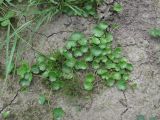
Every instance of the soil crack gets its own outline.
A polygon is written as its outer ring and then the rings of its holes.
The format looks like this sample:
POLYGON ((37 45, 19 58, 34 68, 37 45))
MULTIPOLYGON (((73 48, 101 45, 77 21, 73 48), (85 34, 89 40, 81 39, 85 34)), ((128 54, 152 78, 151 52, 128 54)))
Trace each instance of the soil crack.
POLYGON ((119 101, 126 109, 123 111, 122 112, 120 115, 120 120, 123 120, 123 116, 131 107, 128 106, 128 103, 127 98, 125 92, 123 92, 124 97, 124 101, 122 100, 119 101))
POLYGON ((12 105, 12 104, 15 100, 17 97, 19 93, 20 89, 18 90, 17 91, 15 95, 10 102, 6 105, 0 110, 0 114, 8 107, 11 105, 12 105))
POLYGON ((56 34, 61 34, 67 32, 72 32, 74 31, 70 31, 66 30, 68 31, 60 31, 52 33, 46 37, 49 38, 56 34))

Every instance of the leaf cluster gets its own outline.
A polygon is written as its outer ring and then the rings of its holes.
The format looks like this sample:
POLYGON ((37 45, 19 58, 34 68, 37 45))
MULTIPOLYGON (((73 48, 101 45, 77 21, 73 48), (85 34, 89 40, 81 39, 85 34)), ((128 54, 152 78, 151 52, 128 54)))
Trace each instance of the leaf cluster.
POLYGON ((18 74, 20 78, 19 82, 21 86, 25 88, 29 86, 30 86, 30 85, 32 81, 32 74, 31 69, 28 63, 24 62, 17 70, 17 76, 18 74))
MULTIPOLYGON (((126 58, 122 56, 122 50, 120 47, 112 48, 112 43, 113 37, 111 33, 107 31, 109 26, 106 22, 101 22, 96 25, 92 31, 92 35, 87 39, 84 34, 80 32, 75 32, 71 34, 66 43, 65 47, 57 52, 55 52, 46 57, 46 56, 39 55, 37 58, 37 63, 32 66, 31 71, 32 73, 42 75, 46 80, 47 85, 54 90, 58 90, 63 89, 69 86, 69 90, 76 90, 76 86, 80 90, 84 90, 89 91, 93 90, 94 86, 95 76, 99 76, 106 85, 110 87, 116 85, 119 90, 123 90, 127 89, 127 84, 129 80, 129 75, 133 68, 132 64, 130 64, 126 58), (86 74, 84 80, 78 79, 74 79, 77 77, 77 73, 81 72, 86 73, 90 70, 90 73, 86 74), (78 87, 75 83, 80 84, 78 87), (74 84, 73 83, 74 80, 74 84)), ((29 68, 26 68, 26 65, 23 66, 19 71, 21 78, 25 78, 26 71, 30 73, 29 68), (25 73, 24 71, 25 68, 25 73)))
MULTIPOLYGON (((122 49, 119 47, 112 49, 112 42, 113 38, 112 34, 106 31, 107 30, 109 25, 105 22, 101 22, 97 25, 96 25, 92 31, 92 36, 88 39, 86 39, 82 33, 78 32, 73 33, 68 40, 66 44, 66 48, 71 55, 67 58, 66 66, 73 68, 77 70, 84 70, 92 68, 97 75, 105 82, 107 86, 114 86, 115 83, 119 90, 125 90, 127 87, 127 83, 129 79, 129 74, 132 70, 133 68, 132 64, 128 63, 127 59, 121 55, 122 49), (68 64, 68 63, 72 63, 73 64, 68 64)), ((92 90, 94 86, 93 82, 94 80, 94 75, 90 74, 88 74, 85 79, 84 82, 84 89, 87 90, 92 90)))

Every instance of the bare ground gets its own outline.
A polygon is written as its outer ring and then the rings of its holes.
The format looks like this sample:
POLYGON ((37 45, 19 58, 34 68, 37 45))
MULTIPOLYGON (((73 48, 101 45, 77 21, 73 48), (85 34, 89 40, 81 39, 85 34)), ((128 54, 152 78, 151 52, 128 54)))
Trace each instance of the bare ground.
MULTIPOLYGON (((101 90, 98 94, 94 94, 92 99, 84 100, 75 100, 77 99, 68 100, 68 98, 57 95, 45 88, 41 83, 41 79, 35 79, 28 92, 19 92, 19 86, 16 79, 12 79, 15 81, 10 81, 8 86, 3 94, 0 98, 0 111, 10 110, 12 114, 10 120, 52 120, 51 111, 53 107, 59 106, 63 107, 66 113, 64 120, 136 120, 136 115, 143 114, 148 118, 151 116, 157 116, 159 120, 160 120, 160 40, 151 38, 148 34, 148 29, 155 27, 160 27, 160 1, 152 0, 121 0, 120 2, 124 5, 124 9, 123 13, 118 16, 114 16, 114 23, 120 24, 121 26, 118 30, 112 31, 115 37, 114 41, 114 45, 121 44, 123 49, 124 56, 128 58, 134 66, 134 70, 131 76, 131 80, 138 84, 138 88, 133 91, 130 89, 124 92, 119 91, 115 88, 101 90), (40 106, 37 101, 38 101, 38 96, 43 93, 47 95, 51 100, 51 105, 40 106)), ((66 39, 72 31, 83 31, 87 34, 89 34, 91 29, 95 23, 95 21, 91 19, 87 19, 76 17, 68 17, 64 15, 56 17, 50 24, 45 25, 39 32, 35 34, 35 40, 33 46, 37 49, 45 53, 51 51, 64 45, 66 39)), ((35 56, 31 49, 26 49, 26 53, 23 53, 24 58, 33 61, 35 56)), ((108 19, 108 12, 107 6, 103 5, 101 9, 104 12, 100 13, 104 20, 108 19)), ((19 49, 26 48, 24 46, 19 49)), ((0 84, 1 89, 3 84, 0 84)), ((0 116, 0 120, 2 119, 0 116)))

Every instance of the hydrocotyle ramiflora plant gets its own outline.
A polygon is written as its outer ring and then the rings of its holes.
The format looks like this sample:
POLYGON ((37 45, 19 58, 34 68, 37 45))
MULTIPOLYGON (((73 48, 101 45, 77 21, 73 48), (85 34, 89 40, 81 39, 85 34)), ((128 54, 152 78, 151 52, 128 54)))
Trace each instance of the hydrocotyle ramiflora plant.
POLYGON ((60 120, 64 117, 65 113, 61 107, 57 108, 54 108, 52 112, 54 120, 60 120))
POLYGON ((123 6, 119 3, 115 2, 113 6, 113 11, 118 12, 116 13, 121 13, 123 10, 123 6))
MULTIPOLYGON (((126 58, 122 56, 122 48, 118 47, 112 48, 113 37, 111 33, 107 31, 109 26, 106 22, 101 22, 96 25, 92 31, 92 35, 87 39, 84 34, 80 32, 74 32, 68 39, 64 48, 53 53, 46 57, 40 55, 37 57, 37 61, 35 65, 33 65, 31 70, 33 74, 42 75, 46 81, 46 83, 51 89, 56 90, 65 89, 69 89, 73 91, 89 91, 93 90, 95 86, 95 82, 101 80, 106 86, 111 87, 116 85, 119 90, 127 90, 127 84, 130 78, 129 75, 133 68, 132 64, 130 64, 126 58)), ((24 76, 24 71, 23 73, 22 79, 24 76)))
POLYGON ((17 74, 18 74, 20 78, 19 82, 22 87, 25 88, 29 86, 30 86, 32 79, 32 74, 31 69, 29 65, 29 63, 28 65, 25 61, 17 70, 17 74))
POLYGON ((160 37, 160 28, 153 28, 149 30, 150 37, 151 36, 156 38, 160 37))

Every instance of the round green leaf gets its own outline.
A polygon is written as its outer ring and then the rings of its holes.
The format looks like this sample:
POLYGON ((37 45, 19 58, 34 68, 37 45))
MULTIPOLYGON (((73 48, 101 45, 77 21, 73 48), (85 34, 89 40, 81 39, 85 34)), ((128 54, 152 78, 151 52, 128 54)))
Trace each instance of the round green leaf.
POLYGON ((97 71, 98 75, 101 75, 107 72, 107 70, 103 69, 98 69, 97 71))
POLYGON ((116 58, 120 58, 121 57, 121 53, 122 49, 120 48, 115 48, 113 52, 113 56, 116 58))
POLYGON ((88 62, 89 62, 93 61, 93 57, 90 53, 90 55, 86 55, 85 57, 85 61, 88 62))
POLYGON ((94 62, 96 62, 100 64, 100 63, 103 59, 103 56, 97 56, 99 57, 95 57, 94 62))
POLYGON ((43 78, 45 78, 49 77, 49 71, 45 71, 42 75, 43 78))
POLYGON ((37 65, 33 65, 31 69, 32 73, 37 74, 40 72, 39 67, 37 65))
POLYGON ((30 86, 31 81, 25 79, 21 79, 20 82, 19 82, 22 87, 26 87, 30 86))
POLYGON ((67 66, 71 68, 73 68, 76 62, 76 59, 72 58, 68 59, 67 59, 65 63, 66 65, 67 66))
POLYGON ((118 72, 118 71, 122 71, 119 66, 119 65, 116 64, 115 70, 118 72))
POLYGON ((52 81, 52 82, 57 80, 57 73, 55 71, 51 71, 50 73, 49 71, 49 80, 52 81))
POLYGON ((95 36, 97 37, 101 37, 104 33, 104 31, 103 30, 96 26, 93 30, 94 31, 92 31, 95 36))
POLYGON ((84 61, 77 61, 75 67, 76 69, 80 69, 84 70, 87 69, 88 66, 86 62, 84 61))
POLYGON ((107 60, 106 65, 107 69, 111 69, 116 68, 116 64, 108 61, 107 60))
POLYGON ((111 61, 114 61, 115 58, 113 53, 111 54, 108 55, 108 56, 111 61))
POLYGON ((53 90, 59 90, 61 87, 61 83, 59 82, 52 82, 51 87, 53 90))
POLYGON ((96 57, 101 55, 102 51, 99 47, 92 47, 91 49, 91 53, 93 56, 97 56, 96 57))
POLYGON ((38 56, 37 61, 39 63, 45 62, 45 57, 43 56, 38 56))
POLYGON ((106 56, 103 56, 102 62, 105 63, 109 60, 108 59, 106 56))
POLYGON ((2 112, 2 116, 4 120, 5 119, 9 118, 10 114, 10 111, 4 111, 6 112, 2 112))
POLYGON ((80 50, 82 53, 86 53, 88 50, 88 46, 82 46, 80 49, 80 50))
POLYGON ((63 77, 66 79, 72 79, 73 77, 74 76, 72 72, 68 73, 63 73, 63 77))
POLYGON ((114 2, 113 9, 114 11, 119 13, 123 11, 123 8, 121 4, 116 2, 115 4, 114 2))
POLYGON ((118 89, 123 91, 127 89, 127 85, 125 81, 123 80, 119 80, 116 85, 117 85, 117 87, 118 89))
POLYGON ((1 26, 5 27, 6 26, 10 24, 10 20, 8 19, 4 20, 2 23, 1 21, 1 26))
POLYGON ((93 88, 93 83, 89 82, 84 82, 84 89, 88 91, 92 90, 93 88))
POLYGON ((65 73, 72 73, 72 69, 69 67, 65 65, 63 66, 62 67, 62 72, 65 73))
POLYGON ((53 113, 53 117, 55 120, 59 120, 63 118, 64 114, 65 114, 62 108, 54 108, 52 112, 53 113))
POLYGON ((129 80, 129 75, 130 74, 126 73, 122 75, 122 79, 126 81, 129 80))
POLYGON ((112 53, 112 52, 111 48, 106 48, 102 51, 102 55, 107 55, 112 53))
POLYGON ((105 37, 102 37, 101 36, 100 41, 102 44, 106 44, 107 43, 111 41, 107 41, 109 40, 105 37))
POLYGON ((120 80, 121 78, 121 74, 118 72, 116 72, 112 74, 112 78, 115 80, 120 80))
POLYGON ((149 34, 153 37, 160 37, 160 29, 158 28, 153 28, 149 30, 149 34))
POLYGON ((98 25, 98 27, 102 30, 104 30, 108 28, 110 26, 108 24, 104 22, 100 22, 98 25))
POLYGON ((85 38, 83 38, 79 40, 78 39, 78 43, 81 45, 87 45, 87 39, 85 38))
POLYGON ((120 57, 120 62, 126 62, 127 63, 128 62, 127 58, 123 57, 121 59, 120 57))
POLYGON ((39 69, 42 71, 43 71, 47 68, 46 67, 45 63, 40 63, 39 65, 39 69))
MULTIPOLYGON (((92 5, 88 4, 84 6, 84 11, 86 11, 86 14, 88 14, 92 16, 95 16, 96 14, 96 12, 92 5)), ((85 16, 87 17, 89 15, 85 16)))
POLYGON ((76 46, 76 42, 72 40, 71 40, 67 42, 66 47, 67 49, 71 49, 71 48, 76 46))
POLYGON ((66 59, 69 59, 73 57, 72 53, 68 52, 69 51, 64 51, 63 54, 66 59))
POLYGON ((106 72, 101 75, 102 79, 108 80, 110 76, 108 72, 106 72))
POLYGON ((21 76, 21 78, 23 78, 25 74, 26 73, 30 72, 30 68, 28 64, 26 63, 22 64, 17 70, 17 74, 21 76))
POLYGON ((75 33, 71 33, 73 34, 71 35, 69 40, 77 41, 83 38, 84 38, 84 34, 83 34, 80 32, 73 32, 75 33))
POLYGON ((121 62, 117 65, 119 65, 121 69, 125 69, 127 67, 127 63, 125 62, 121 62))
POLYGON ((44 105, 46 101, 46 99, 44 95, 40 95, 39 98, 38 103, 42 105, 44 105))
POLYGON ((133 69, 133 65, 128 63, 126 67, 127 70, 132 71, 133 69))
POLYGON ((106 85, 110 87, 114 86, 115 82, 116 81, 112 79, 108 79, 107 81, 106 79, 106 85))
POLYGON ((105 49, 106 48, 106 44, 99 44, 99 46, 101 49, 105 49))
POLYGON ((97 45, 101 43, 100 42, 99 38, 95 37, 94 37, 91 39, 93 41, 91 42, 97 45))
POLYGON ((90 73, 88 74, 87 74, 85 78, 85 82, 93 82, 95 79, 94 75, 90 73))
POLYGON ((113 37, 111 33, 107 33, 105 37, 106 41, 108 42, 112 42, 113 41, 113 37))
POLYGON ((117 53, 121 53, 122 52, 122 48, 118 47, 114 49, 114 52, 117 53))
POLYGON ((25 73, 24 78, 25 79, 29 81, 32 81, 32 73, 25 73))
POLYGON ((77 48, 74 52, 74 56, 76 57, 80 57, 84 54, 78 49, 77 48))
POLYGON ((98 69, 100 67, 99 63, 98 63, 95 61, 93 61, 92 66, 94 69, 98 69))

